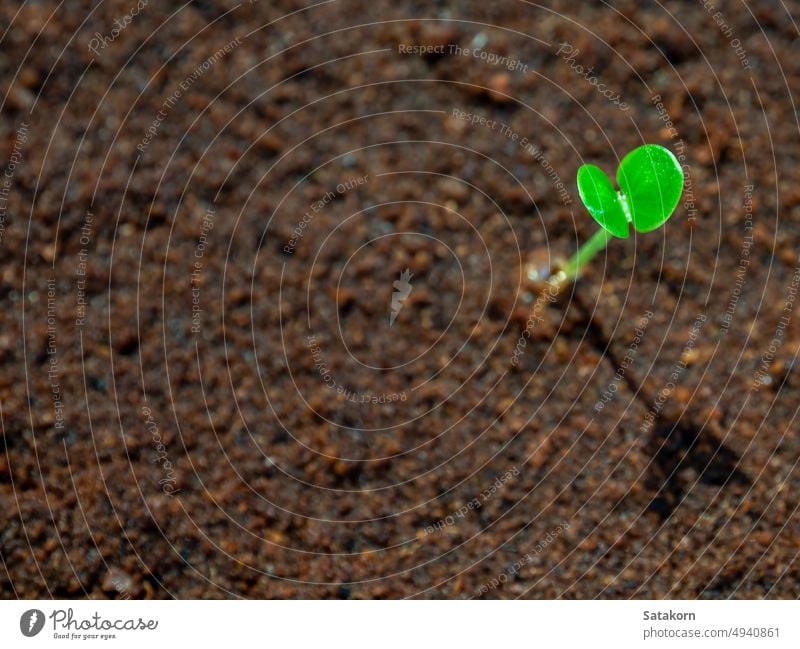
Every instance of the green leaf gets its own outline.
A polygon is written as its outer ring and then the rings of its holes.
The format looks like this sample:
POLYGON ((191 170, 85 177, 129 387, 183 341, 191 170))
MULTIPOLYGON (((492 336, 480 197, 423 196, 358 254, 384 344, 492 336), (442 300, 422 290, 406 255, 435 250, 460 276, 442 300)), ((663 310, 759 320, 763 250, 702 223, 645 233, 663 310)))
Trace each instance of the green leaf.
POLYGON ((587 164, 580 167, 577 174, 577 181, 580 197, 589 212, 598 223, 616 237, 625 238, 629 237, 629 223, 618 195, 607 175, 597 166, 587 164))
POLYGON ((673 154, 667 149, 659 145, 645 145, 637 148, 626 155, 617 169, 617 181, 627 200, 627 207, 635 229, 642 233, 651 231, 659 227, 671 216, 679 201, 683 190, 683 172, 679 163, 673 154))

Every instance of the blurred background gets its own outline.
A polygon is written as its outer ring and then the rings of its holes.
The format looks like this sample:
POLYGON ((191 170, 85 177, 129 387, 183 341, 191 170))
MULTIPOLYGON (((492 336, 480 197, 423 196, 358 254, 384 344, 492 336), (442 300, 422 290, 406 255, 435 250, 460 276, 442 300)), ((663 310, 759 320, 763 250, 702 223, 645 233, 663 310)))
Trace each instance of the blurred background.
POLYGON ((797 1, 443 2, 332 0, 315 2, 93 2, 5 2, 0 9, 0 292, 0 423, 0 591, 6 598, 534 598, 795 597, 799 573, 797 376, 800 209, 797 89, 797 1), (571 255, 598 228, 579 202, 574 173, 587 161, 613 175, 626 152, 645 142, 665 145, 677 155, 686 175, 683 199, 664 229, 611 242, 560 300, 542 307, 530 277, 571 255))

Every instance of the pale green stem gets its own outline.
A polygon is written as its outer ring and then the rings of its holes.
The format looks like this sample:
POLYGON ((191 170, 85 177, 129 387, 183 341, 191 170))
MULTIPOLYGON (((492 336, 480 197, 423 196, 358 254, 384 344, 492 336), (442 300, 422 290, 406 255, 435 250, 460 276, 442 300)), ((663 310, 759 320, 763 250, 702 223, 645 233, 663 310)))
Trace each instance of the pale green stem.
POLYGON ((600 228, 593 236, 582 245, 574 256, 555 274, 551 276, 550 283, 555 285, 559 290, 564 286, 576 279, 584 265, 590 261, 596 254, 606 248, 609 242, 614 236, 604 228, 600 228))

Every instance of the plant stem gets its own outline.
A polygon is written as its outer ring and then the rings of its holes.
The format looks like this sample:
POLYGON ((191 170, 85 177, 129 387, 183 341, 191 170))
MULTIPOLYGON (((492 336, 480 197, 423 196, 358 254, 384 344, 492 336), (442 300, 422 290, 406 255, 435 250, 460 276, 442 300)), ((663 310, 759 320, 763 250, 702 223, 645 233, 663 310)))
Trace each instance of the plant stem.
POLYGON ((569 283, 576 279, 584 265, 588 262, 599 252, 606 248, 609 242, 614 236, 604 228, 600 228, 591 238, 582 245, 576 253, 558 272, 551 276, 549 282, 555 285, 559 290, 569 283))

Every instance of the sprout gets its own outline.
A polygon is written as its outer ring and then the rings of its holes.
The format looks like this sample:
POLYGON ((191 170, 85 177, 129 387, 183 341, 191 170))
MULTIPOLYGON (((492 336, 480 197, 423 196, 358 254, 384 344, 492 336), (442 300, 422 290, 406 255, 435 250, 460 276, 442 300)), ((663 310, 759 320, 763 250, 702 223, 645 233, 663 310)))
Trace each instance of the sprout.
POLYGON ((671 216, 679 201, 683 188, 683 173, 678 161, 670 151, 660 145, 643 145, 627 154, 617 169, 617 182, 621 191, 616 191, 610 179, 599 167, 587 164, 580 167, 576 176, 580 197, 588 211, 601 227, 549 281, 559 289, 576 278, 585 264, 606 246, 613 237, 628 238, 631 224, 637 232, 644 233, 657 229, 671 216))

